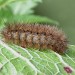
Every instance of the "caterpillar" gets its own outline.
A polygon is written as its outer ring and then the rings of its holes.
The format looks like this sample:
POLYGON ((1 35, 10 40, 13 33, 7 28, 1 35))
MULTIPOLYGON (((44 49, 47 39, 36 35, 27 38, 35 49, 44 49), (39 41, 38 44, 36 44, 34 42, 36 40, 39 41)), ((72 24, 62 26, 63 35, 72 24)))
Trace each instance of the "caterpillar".
POLYGON ((51 49, 56 52, 59 53, 64 53, 67 48, 67 39, 65 33, 61 30, 59 29, 55 26, 46 25, 40 24, 26 24, 20 23, 22 24, 18 23, 16 24, 14 23, 10 24, 6 24, 8 25, 3 29, 2 34, 6 42, 9 42, 10 41, 15 44, 20 45, 20 46, 25 48, 28 47, 36 48, 40 50, 43 49, 51 49))

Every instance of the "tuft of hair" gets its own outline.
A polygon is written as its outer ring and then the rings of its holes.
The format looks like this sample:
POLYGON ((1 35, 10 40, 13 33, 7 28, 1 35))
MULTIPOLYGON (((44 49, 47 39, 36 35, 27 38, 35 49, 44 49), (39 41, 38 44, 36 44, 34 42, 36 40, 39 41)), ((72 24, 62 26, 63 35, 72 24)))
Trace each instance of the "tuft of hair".
POLYGON ((15 44, 19 45, 25 48, 26 47, 30 47, 37 48, 41 50, 42 49, 51 49, 56 52, 59 53, 64 53, 66 51, 67 47, 67 39, 64 33, 61 29, 59 29, 55 26, 46 25, 40 24, 24 24, 16 23, 18 24, 12 23, 14 24, 9 24, 3 29, 2 33, 5 39, 5 42, 9 42, 10 41, 15 44))

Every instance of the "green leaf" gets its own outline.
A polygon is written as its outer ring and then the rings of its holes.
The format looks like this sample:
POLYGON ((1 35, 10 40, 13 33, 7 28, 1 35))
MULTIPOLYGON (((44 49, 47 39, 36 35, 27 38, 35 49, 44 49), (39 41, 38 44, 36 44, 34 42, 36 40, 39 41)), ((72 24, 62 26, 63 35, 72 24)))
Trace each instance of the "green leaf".
MULTIPOLYGON (((10 8, 11 9, 10 12, 11 10, 13 14, 17 14, 21 15, 26 14, 30 14, 34 12, 32 8, 33 8, 39 3, 37 2, 42 2, 42 0, 1 0, 0 3, 0 9, 9 9, 10 8)), ((1 11, 2 10, 0 10, 0 11, 1 11)), ((5 11, 6 13, 6 10, 5 11)))
POLYGON ((11 4, 10 5, 11 8, 14 14, 22 14, 20 15, 25 14, 29 14, 35 12, 31 9, 37 5, 37 2, 40 2, 42 0, 24 0, 22 1, 17 1, 11 4), (15 8, 15 9, 14 10, 14 8, 15 8))
POLYGON ((5 17, 0 19, 1 23, 0 21, 0 29, 4 28, 6 22, 7 23, 33 23, 46 24, 55 25, 59 25, 59 23, 57 21, 50 19, 46 17, 42 17, 37 15, 17 15, 13 16, 12 14, 12 16, 8 16, 6 15, 5 17))
POLYGON ((37 15, 15 15, 17 16, 13 16, 9 17, 7 22, 11 23, 15 22, 15 23, 19 22, 17 23, 42 23, 45 24, 43 23, 48 24, 54 24, 58 25, 58 22, 53 20, 46 17, 41 16, 37 15))
POLYGON ((73 75, 75 75, 75 54, 74 56, 75 52, 75 46, 71 45, 69 47, 66 53, 62 55, 58 55, 60 54, 54 52, 50 50, 45 50, 41 51, 32 49, 31 48, 29 49, 23 48, 16 45, 8 45, 2 41, 0 39, 0 75, 70 75, 68 74, 73 75), (65 67, 69 67, 70 71, 71 69, 72 71, 71 73, 67 73, 65 69, 63 68, 65 67))

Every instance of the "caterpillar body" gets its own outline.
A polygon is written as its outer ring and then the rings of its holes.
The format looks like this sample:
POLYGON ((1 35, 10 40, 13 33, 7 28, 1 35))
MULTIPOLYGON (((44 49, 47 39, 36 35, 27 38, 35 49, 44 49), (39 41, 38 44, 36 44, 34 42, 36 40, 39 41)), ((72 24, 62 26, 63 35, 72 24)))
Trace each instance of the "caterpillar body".
POLYGON ((41 49, 51 49, 56 52, 58 53, 62 53, 65 52, 66 48, 67 50, 67 39, 63 31, 58 29, 57 27, 48 25, 36 24, 22 24, 18 23, 20 24, 8 24, 4 29, 2 32, 3 36, 4 37, 6 42, 10 42, 9 41, 13 42, 13 43, 21 46, 25 48, 27 47, 31 47, 41 49))

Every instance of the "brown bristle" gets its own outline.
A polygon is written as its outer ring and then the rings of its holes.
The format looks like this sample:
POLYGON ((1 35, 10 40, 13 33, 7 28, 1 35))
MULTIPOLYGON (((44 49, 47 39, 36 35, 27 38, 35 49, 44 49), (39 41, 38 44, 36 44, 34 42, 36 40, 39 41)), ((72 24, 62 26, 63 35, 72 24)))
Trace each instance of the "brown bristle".
POLYGON ((67 39, 64 33, 64 31, 63 33, 61 29, 60 31, 57 27, 48 25, 34 24, 10 24, 12 25, 8 24, 8 26, 4 29, 2 33, 4 37, 6 42, 9 42, 9 40, 16 44, 17 44, 23 47, 32 47, 42 49, 48 49, 49 48, 55 51, 56 52, 61 53, 65 52, 65 51, 67 48, 67 39))

